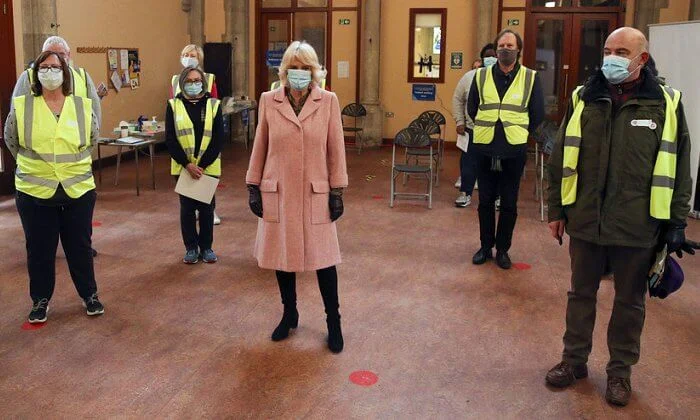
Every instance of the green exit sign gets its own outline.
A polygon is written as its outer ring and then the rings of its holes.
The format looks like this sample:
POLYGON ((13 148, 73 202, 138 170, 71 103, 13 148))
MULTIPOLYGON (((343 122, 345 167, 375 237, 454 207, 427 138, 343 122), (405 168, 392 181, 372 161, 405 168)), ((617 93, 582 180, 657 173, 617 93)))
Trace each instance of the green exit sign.
POLYGON ((339 24, 342 25, 349 25, 350 23, 350 19, 339 19, 339 24))
POLYGON ((507 24, 508 22, 508 26, 518 26, 520 22, 519 23, 519 19, 508 19, 507 24))

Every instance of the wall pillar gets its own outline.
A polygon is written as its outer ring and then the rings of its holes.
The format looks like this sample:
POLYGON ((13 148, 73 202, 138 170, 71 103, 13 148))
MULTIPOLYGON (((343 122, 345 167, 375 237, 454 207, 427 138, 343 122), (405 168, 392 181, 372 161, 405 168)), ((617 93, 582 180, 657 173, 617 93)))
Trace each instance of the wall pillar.
POLYGON ((492 32, 492 17, 493 5, 492 0, 478 0, 477 7, 477 23, 476 44, 475 51, 480 52, 481 48, 492 41, 494 36, 492 32))
MULTIPOLYGON (((45 40, 50 36, 58 34, 58 29, 56 0, 24 0, 22 4, 23 48, 24 52, 23 65, 36 58, 42 51, 42 47, 45 40)), ((70 40, 67 40, 71 48, 70 40)))
POLYGON ((380 101, 379 92, 380 70, 380 33, 381 11, 381 0, 366 0, 363 4, 363 14, 364 30, 362 34, 362 56, 361 65, 363 78, 362 82, 360 100, 368 112, 364 122, 363 139, 363 146, 381 146, 383 138, 383 112, 380 101))
POLYGON ((190 37, 190 43, 201 46, 205 43, 204 24, 205 13, 204 0, 182 0, 181 5, 183 11, 188 12, 188 30, 190 37))
POLYGON ((635 1, 635 11, 634 26, 645 34, 648 40, 649 34, 649 25, 654 24, 659 22, 660 10, 662 8, 668 7, 668 0, 648 0, 644 1, 635 1))

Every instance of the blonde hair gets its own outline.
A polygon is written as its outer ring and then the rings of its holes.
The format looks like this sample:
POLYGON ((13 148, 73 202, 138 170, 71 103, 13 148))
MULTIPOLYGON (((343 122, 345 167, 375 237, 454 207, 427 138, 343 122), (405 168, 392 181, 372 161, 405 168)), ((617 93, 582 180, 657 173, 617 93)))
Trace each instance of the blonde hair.
POLYGON ((200 46, 194 44, 190 44, 186 46, 185 46, 181 52, 180 58, 186 54, 188 54, 192 51, 195 50, 197 55, 198 62, 200 67, 204 65, 204 54, 203 50, 200 46))
POLYGON ((287 70, 291 63, 296 59, 300 61, 303 64, 311 67, 313 81, 320 86, 321 80, 326 77, 327 71, 323 68, 319 62, 317 54, 312 46, 305 41, 293 41, 285 52, 282 59, 278 74, 282 85, 287 87, 287 70))

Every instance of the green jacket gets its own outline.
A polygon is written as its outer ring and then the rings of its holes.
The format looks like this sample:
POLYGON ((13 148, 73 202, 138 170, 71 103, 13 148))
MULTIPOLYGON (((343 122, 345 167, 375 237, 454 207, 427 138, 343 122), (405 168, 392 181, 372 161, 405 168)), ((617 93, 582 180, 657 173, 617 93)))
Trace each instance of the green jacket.
POLYGON ((582 136, 578 167, 577 201, 569 206, 562 206, 561 197, 562 168, 565 130, 573 111, 571 101, 566 117, 561 125, 549 163, 548 212, 550 222, 565 219, 567 233, 572 237, 605 246, 651 247, 656 245, 662 228, 667 223, 684 226, 690 207, 692 184, 690 173, 690 139, 682 104, 677 109, 677 166, 670 221, 662 221, 650 217, 650 201, 652 174, 661 139, 665 117, 665 99, 657 80, 646 70, 641 74, 644 79, 637 94, 622 104, 616 113, 613 109, 606 80, 600 72, 588 80, 581 91, 581 96, 586 105, 581 118, 582 136), (656 128, 632 126, 631 122, 638 119, 652 119, 656 124, 656 128))

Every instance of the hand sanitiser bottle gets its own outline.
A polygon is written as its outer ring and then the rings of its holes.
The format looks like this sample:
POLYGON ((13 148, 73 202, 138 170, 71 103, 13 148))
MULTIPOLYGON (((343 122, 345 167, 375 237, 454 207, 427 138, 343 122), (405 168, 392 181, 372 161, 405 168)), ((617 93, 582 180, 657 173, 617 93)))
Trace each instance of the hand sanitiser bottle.
POLYGON ((150 123, 152 132, 156 132, 158 129, 158 124, 156 118, 156 116, 152 116, 152 119, 150 123))

